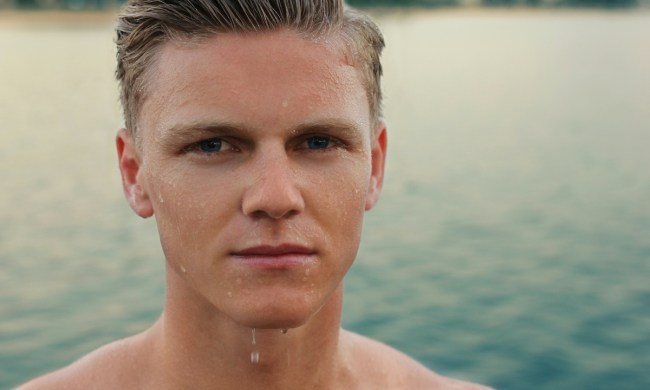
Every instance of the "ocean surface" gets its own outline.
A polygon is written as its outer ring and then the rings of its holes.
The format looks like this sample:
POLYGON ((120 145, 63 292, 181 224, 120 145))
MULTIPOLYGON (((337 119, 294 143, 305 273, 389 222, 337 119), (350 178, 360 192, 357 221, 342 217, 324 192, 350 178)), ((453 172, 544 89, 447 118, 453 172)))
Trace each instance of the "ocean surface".
MULTIPOLYGON (((388 173, 381 203, 368 215, 359 258, 347 277, 344 326, 399 348, 440 373, 485 383, 500 389, 649 389, 650 381, 650 11, 531 11, 523 10, 395 11, 375 14, 389 43, 385 57, 385 112, 390 128, 388 173)), ((114 77, 113 20, 107 15, 47 16, 0 14, 0 388, 9 388, 37 375, 65 365, 102 344, 145 329, 160 313, 164 296, 163 259, 153 221, 138 219, 123 201, 112 139, 122 123, 114 77)))

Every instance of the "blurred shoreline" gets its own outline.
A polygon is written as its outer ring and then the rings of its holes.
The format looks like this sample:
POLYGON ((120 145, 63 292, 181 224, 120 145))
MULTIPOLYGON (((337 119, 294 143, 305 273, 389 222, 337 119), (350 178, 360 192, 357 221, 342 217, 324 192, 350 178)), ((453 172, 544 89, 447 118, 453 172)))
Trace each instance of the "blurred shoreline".
MULTIPOLYGON (((408 7, 404 8, 390 7, 373 7, 366 9, 372 14, 382 15, 391 14, 429 14, 448 15, 452 14, 501 15, 526 15, 565 14, 571 15, 580 14, 650 14, 650 8, 643 7, 623 8, 577 7, 545 8, 520 6, 510 7, 500 7, 464 6, 462 7, 439 7, 435 8, 423 7, 408 7)), ((86 25, 91 26, 99 24, 112 24, 116 19, 120 9, 110 9, 106 10, 91 10, 77 11, 55 10, 0 10, 0 27, 17 26, 52 26, 71 25, 82 26, 86 25)))
POLYGON ((11 26, 16 27, 23 26, 30 27, 37 26, 41 27, 68 25, 83 26, 94 26, 100 24, 111 24, 116 20, 118 13, 117 9, 109 10, 68 11, 62 10, 6 10, 0 11, 0 27, 6 27, 11 26))

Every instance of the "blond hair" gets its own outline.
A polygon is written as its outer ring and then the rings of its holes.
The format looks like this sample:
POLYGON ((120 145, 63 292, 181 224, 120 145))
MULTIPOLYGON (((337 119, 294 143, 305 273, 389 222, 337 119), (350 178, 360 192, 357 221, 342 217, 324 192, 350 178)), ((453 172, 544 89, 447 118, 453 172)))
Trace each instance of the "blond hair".
POLYGON ((380 58, 384 45, 383 37, 376 24, 368 17, 346 6, 342 0, 180 0, 176 1, 154 0, 131 0, 121 11, 116 29, 117 59, 116 76, 120 85, 120 95, 127 129, 135 131, 139 112, 147 94, 148 69, 152 67, 159 49, 164 43, 176 39, 200 39, 226 32, 250 33, 276 30, 282 28, 289 28, 309 38, 314 38, 339 33, 354 64, 361 73, 367 94, 372 118, 377 121, 381 116, 381 104, 382 96, 380 80, 382 73, 380 58))

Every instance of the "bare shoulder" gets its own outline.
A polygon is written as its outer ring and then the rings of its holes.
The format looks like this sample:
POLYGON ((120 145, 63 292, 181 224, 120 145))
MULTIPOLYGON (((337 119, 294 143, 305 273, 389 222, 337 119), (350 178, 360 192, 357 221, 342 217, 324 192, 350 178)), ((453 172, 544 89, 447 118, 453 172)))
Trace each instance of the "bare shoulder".
POLYGON ((90 353, 68 366, 30 381, 21 386, 16 390, 39 390, 43 389, 53 390, 64 389, 68 390, 97 389, 101 383, 102 388, 110 389, 123 388, 133 388, 135 384, 132 380, 139 377, 138 372, 142 365, 142 360, 138 358, 138 353, 135 345, 140 342, 139 335, 117 341, 106 345, 90 353))
POLYGON ((342 337, 353 363, 354 370, 361 375, 366 382, 361 388, 372 388, 424 390, 490 390, 487 387, 442 376, 430 370, 418 362, 404 354, 382 343, 348 331, 342 331, 342 337))

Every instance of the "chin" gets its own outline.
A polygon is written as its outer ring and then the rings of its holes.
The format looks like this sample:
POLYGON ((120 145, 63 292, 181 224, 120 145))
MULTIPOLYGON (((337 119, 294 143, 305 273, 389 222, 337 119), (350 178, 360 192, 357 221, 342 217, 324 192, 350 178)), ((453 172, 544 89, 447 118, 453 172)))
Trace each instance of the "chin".
POLYGON ((252 318, 251 321, 244 323, 245 327, 251 328, 272 330, 273 329, 293 329, 298 328, 304 325, 308 322, 309 318, 252 318))
POLYGON ((261 307, 254 311, 242 314, 240 323, 246 324, 251 327, 262 329, 273 329, 296 328, 301 326, 308 322, 313 316, 317 310, 305 307, 287 306, 278 308, 277 303, 268 307, 261 307))
POLYGON ((304 325, 320 311, 323 306, 323 302, 319 300, 311 301, 304 295, 310 295, 305 293, 301 299, 297 299, 293 297, 289 299, 284 299, 280 296, 271 294, 267 295, 270 299, 258 300, 248 303, 242 302, 234 307, 231 316, 236 322, 250 328, 267 329, 283 329, 296 328, 304 325))

